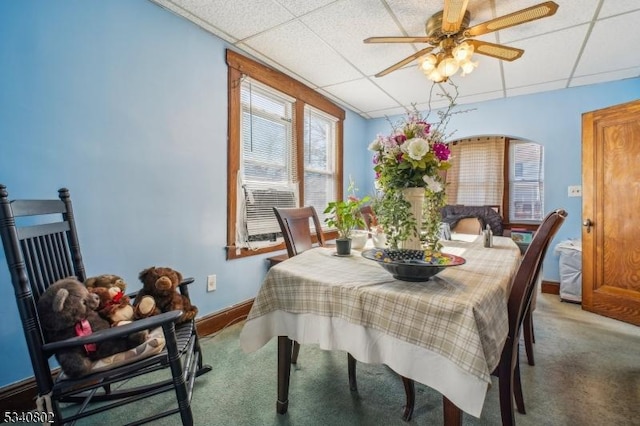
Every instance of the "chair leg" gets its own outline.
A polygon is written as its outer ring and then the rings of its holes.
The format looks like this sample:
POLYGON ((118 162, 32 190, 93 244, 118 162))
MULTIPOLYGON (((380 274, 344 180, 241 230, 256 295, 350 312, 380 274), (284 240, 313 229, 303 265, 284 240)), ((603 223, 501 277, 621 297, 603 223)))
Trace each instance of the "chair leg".
POLYGON ((415 405, 415 384, 414 380, 401 376, 403 383, 406 397, 406 401, 403 414, 402 419, 407 422, 411 420, 415 405))
POLYGON ((349 352, 348 355, 348 372, 349 384, 350 390, 354 392, 357 391, 356 368, 356 360, 349 352))
POLYGON ((535 338, 534 334, 533 327, 532 315, 529 309, 525 315, 523 323, 524 333, 524 337, 525 349, 529 366, 530 365, 534 367, 535 363, 533 348, 533 343, 535 343, 535 338))
POLYGON ((514 372, 514 378, 513 389, 516 405, 518 412, 522 414, 526 414, 523 397, 521 380, 519 360, 519 354, 516 361, 516 366, 514 372))
MULTIPOLYGON (((512 366, 510 362, 501 362, 498 367, 499 389, 499 396, 502 424, 504 426, 515 426, 515 419, 513 407, 513 380, 514 382, 512 366)), ((502 357, 505 357, 504 352, 502 357)), ((509 355, 507 359, 511 358, 509 355)))
POLYGON ((300 348, 300 344, 296 341, 293 341, 292 349, 291 364, 297 364, 297 360, 300 348))

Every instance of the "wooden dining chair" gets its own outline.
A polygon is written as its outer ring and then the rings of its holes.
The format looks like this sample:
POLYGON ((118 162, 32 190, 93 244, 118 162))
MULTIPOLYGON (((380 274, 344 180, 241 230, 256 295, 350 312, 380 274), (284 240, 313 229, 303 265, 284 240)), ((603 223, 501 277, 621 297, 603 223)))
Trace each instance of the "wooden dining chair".
MULTIPOLYGON (((499 381, 499 396, 502 422, 503 426, 511 426, 515 424, 513 405, 514 397, 519 412, 525 414, 524 400, 522 391, 519 364, 519 345, 521 330, 525 317, 529 311, 537 278, 539 274, 544 258, 551 241, 564 221, 568 214, 564 209, 558 209, 547 214, 535 235, 520 264, 513 279, 511 291, 507 302, 509 329, 498 366, 492 373, 499 381)), ((415 402, 415 382, 411 379, 403 377, 406 396, 405 420, 410 420, 415 402)))
MULTIPOLYGON (((9 200, 5 185, 0 185, 0 234, 21 320, 38 394, 33 408, 52 413, 52 423, 65 424, 90 416, 99 416, 102 412, 148 398, 155 409, 146 419, 136 419, 137 412, 131 409, 127 416, 137 425, 179 412, 182 425, 193 425, 193 418, 190 403, 196 377, 211 370, 211 366, 203 364, 203 358, 194 321, 177 324, 181 311, 171 311, 87 335, 53 342, 46 342, 44 328, 37 311, 38 299, 54 282, 72 276, 83 282, 86 277, 70 195, 67 189, 60 189, 58 199, 38 200, 9 200), (138 348, 95 362, 90 374, 72 378, 63 371, 50 366, 49 359, 59 351, 69 350, 92 343, 107 343, 113 339, 119 339, 144 330, 156 330, 166 343, 164 349, 156 344, 158 351, 140 358, 138 348), (176 397, 173 406, 158 394, 171 391, 176 397), (130 378, 147 378, 137 386, 130 378)), ((184 279, 180 285, 181 293, 188 296, 188 286, 194 279, 184 279)), ((100 424, 99 418, 90 422, 100 424)))
MULTIPOLYGON (((318 216, 313 206, 307 206, 295 208, 280 208, 274 207, 274 212, 281 229, 289 257, 297 255, 313 247, 314 243, 318 246, 325 246, 325 242, 318 216), (311 223, 315 229, 313 234, 311 230, 311 223), (315 235, 315 242, 312 235, 315 235)), ((348 353, 348 373, 350 388, 353 392, 357 390, 357 384, 355 371, 356 361, 352 355, 348 353)), ((294 340, 292 350, 291 363, 296 365, 299 352, 300 344, 294 340)))

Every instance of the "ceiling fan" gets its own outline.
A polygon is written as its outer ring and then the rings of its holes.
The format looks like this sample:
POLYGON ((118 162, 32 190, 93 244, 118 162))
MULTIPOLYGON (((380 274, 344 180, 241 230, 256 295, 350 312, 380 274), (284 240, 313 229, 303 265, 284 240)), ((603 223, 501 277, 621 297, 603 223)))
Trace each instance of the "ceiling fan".
POLYGON ((503 60, 512 61, 522 56, 524 50, 512 47, 473 39, 478 36, 554 15, 559 6, 553 1, 548 1, 469 27, 471 13, 467 10, 468 0, 444 0, 444 9, 430 17, 426 22, 426 36, 404 37, 372 37, 365 39, 363 43, 427 43, 431 46, 424 48, 380 72, 374 76, 381 77, 394 71, 419 58, 421 68, 428 78, 436 82, 444 82, 461 68, 464 75, 472 71, 478 65, 470 60, 473 52, 503 60))

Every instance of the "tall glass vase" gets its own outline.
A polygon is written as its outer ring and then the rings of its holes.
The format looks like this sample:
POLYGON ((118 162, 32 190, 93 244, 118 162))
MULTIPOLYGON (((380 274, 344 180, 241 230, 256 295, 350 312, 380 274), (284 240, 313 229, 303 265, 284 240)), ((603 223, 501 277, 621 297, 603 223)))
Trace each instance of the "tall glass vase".
POLYGON ((420 239, 421 229, 422 224, 423 206, 425 195, 425 189, 422 187, 412 187, 403 189, 402 191, 404 199, 411 205, 410 210, 416 223, 416 234, 411 234, 405 241, 401 242, 401 248, 408 249, 421 249, 422 247, 420 239))

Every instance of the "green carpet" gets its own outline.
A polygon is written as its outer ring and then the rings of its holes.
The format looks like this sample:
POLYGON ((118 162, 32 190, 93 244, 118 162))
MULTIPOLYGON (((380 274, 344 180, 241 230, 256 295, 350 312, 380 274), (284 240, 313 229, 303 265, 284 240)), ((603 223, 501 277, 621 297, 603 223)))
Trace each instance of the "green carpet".
MULTIPOLYGON (((292 367, 289 412, 283 416, 276 413, 276 338, 255 353, 244 354, 239 347, 238 337, 242 327, 241 323, 229 326, 217 334, 201 340, 206 363, 213 365, 213 371, 197 379, 192 404, 196 425, 407 425, 400 419, 404 402, 403 386, 398 376, 386 366, 358 363, 358 393, 349 392, 346 353, 324 351, 313 345, 302 346, 297 366, 292 367)), ((527 415, 515 413, 518 425, 640 425, 640 328, 582 311, 579 305, 560 302, 556 295, 539 294, 534 319, 536 339, 535 350, 536 366, 528 366, 523 347, 521 353, 523 388, 527 415)), ((416 389, 416 408, 411 424, 430 425, 442 424, 442 403, 440 394, 418 383, 416 389)), ((158 407, 173 403, 173 393, 166 393, 153 400, 120 409, 116 412, 78 423, 120 425, 132 420, 130 413, 151 413, 158 407)), ((480 419, 464 414, 464 425, 501 425, 498 397, 498 382, 495 377, 480 419)), ((181 422, 176 414, 152 424, 157 425, 175 425, 181 422)))

